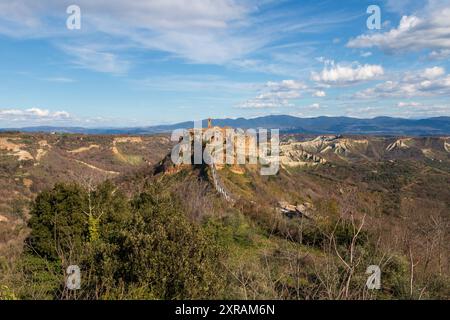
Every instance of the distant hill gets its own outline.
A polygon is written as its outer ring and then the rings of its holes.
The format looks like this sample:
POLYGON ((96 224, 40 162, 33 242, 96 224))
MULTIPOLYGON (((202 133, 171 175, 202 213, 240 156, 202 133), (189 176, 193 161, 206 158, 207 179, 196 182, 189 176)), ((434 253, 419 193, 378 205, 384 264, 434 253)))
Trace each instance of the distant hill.
MULTIPOLYGON (((359 134, 382 135, 406 135, 413 136, 436 135, 450 135, 450 117, 437 117, 425 119, 409 119, 385 117, 378 117, 371 119, 361 119, 346 117, 331 117, 301 118, 285 115, 272 115, 249 119, 244 118, 230 119, 214 119, 212 124, 220 126, 229 126, 235 128, 268 128, 266 129, 278 128, 284 133, 330 134, 359 134)), ((105 128, 61 127, 52 127, 48 126, 32 127, 0 129, 2 131, 43 132, 77 133, 94 134, 149 134, 169 132, 175 129, 192 128, 194 124, 193 120, 169 125, 162 125, 143 127, 105 128)), ((208 121, 203 119, 203 126, 206 127, 208 121)))

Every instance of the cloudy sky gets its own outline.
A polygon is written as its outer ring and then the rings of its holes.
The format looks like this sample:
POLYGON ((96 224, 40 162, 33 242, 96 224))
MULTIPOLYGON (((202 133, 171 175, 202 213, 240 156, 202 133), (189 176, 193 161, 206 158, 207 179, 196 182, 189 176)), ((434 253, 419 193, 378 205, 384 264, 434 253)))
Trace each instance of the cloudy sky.
POLYGON ((373 117, 382 115, 415 118, 450 115, 450 0, 374 0, 316 1, 234 0, 0 0, 0 127, 13 127, 42 125, 121 126, 151 125, 212 117, 252 117, 273 114, 289 114, 304 117, 324 115, 331 116, 373 117), (81 30, 71 30, 66 27, 68 17, 67 6, 77 4, 81 10, 81 30), (369 30, 366 22, 370 15, 366 9, 371 5, 378 5, 381 10, 381 28, 369 30))

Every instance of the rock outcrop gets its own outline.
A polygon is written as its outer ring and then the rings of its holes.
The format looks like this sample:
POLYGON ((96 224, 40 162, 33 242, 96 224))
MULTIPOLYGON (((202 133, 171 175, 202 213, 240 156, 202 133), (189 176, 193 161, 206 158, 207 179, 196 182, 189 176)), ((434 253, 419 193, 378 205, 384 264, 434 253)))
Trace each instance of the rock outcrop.
POLYGON ((386 151, 391 151, 399 149, 409 149, 410 147, 409 143, 413 142, 411 138, 406 138, 404 139, 399 139, 387 146, 386 151))
POLYGON ((278 210, 283 214, 290 218, 297 217, 303 217, 311 219, 312 217, 313 206, 310 202, 306 202, 302 204, 292 205, 285 201, 279 201, 278 206, 278 210))

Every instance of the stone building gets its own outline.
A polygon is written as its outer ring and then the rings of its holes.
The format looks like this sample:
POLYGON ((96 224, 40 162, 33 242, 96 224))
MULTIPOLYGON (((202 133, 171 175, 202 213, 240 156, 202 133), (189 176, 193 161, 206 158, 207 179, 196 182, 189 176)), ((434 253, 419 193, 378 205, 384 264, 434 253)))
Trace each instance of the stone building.
MULTIPOLYGON (((256 165, 258 157, 257 147, 257 138, 256 131, 244 131, 240 129, 234 129, 230 127, 225 127, 213 126, 212 119, 208 119, 208 127, 201 129, 202 151, 209 147, 210 154, 213 155, 215 168, 218 170, 224 169, 225 165, 230 165, 230 171, 240 174, 244 173, 242 165, 256 165)), ((191 145, 193 146, 197 134, 199 136, 199 129, 190 129, 189 134, 191 145)), ((193 153, 194 148, 192 147, 191 150, 193 153)))

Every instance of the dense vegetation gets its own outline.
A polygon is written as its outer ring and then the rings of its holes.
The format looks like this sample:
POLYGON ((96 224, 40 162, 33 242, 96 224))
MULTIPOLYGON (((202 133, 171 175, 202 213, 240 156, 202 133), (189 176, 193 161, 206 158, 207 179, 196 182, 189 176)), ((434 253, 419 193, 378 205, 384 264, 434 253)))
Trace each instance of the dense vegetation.
POLYGON ((10 276, 2 281, 1 298, 50 299, 198 299, 223 298, 332 299, 408 298, 427 298, 449 298, 449 287, 444 275, 421 280, 419 275, 412 286, 410 265, 407 257, 398 252, 390 253, 377 246, 375 235, 363 228, 365 222, 352 215, 349 219, 342 219, 342 207, 333 200, 317 203, 317 219, 313 221, 300 218, 287 219, 255 206, 243 206, 238 210, 234 209, 224 216, 211 215, 193 219, 186 214, 186 203, 181 203, 180 198, 168 185, 178 188, 189 179, 189 174, 184 173, 145 185, 144 191, 127 198, 112 182, 85 187, 75 184, 58 184, 52 189, 41 192, 32 204, 29 225, 31 231, 26 241, 26 247, 10 276), (383 270, 383 291, 369 291, 366 287, 366 267, 372 264, 380 265, 383 270), (65 287, 66 267, 75 264, 81 267, 81 290, 71 291, 65 287), (420 281, 426 281, 425 289, 420 292, 414 288, 422 288, 420 281))
POLYGON ((58 184, 53 189, 42 192, 36 199, 32 207, 30 223, 31 233, 27 240, 26 250, 20 262, 25 287, 17 293, 20 298, 50 298, 115 299, 172 299, 213 297, 220 294, 223 282, 220 271, 219 258, 222 254, 216 244, 209 239, 202 228, 188 221, 172 199, 159 195, 151 188, 128 201, 123 194, 107 181, 93 190, 87 190, 75 184, 58 184), (67 290, 64 285, 64 272, 69 265, 79 265, 82 272, 81 290, 74 293, 67 290))

